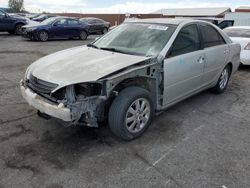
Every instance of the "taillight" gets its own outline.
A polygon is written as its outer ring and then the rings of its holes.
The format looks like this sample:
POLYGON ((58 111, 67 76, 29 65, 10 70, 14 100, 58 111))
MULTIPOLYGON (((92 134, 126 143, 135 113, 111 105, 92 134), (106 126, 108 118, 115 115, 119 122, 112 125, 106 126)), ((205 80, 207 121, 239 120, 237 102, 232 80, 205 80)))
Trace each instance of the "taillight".
POLYGON ((245 46, 244 50, 250 50, 250 43, 248 43, 246 47, 245 46))

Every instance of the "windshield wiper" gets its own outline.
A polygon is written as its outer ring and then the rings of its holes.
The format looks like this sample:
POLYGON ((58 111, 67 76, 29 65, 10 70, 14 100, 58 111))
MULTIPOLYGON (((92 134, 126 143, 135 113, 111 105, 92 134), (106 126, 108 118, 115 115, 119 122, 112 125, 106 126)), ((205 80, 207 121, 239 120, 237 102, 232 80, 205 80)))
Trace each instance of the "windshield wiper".
POLYGON ((119 50, 115 48, 106 48, 104 47, 99 49, 109 51, 121 53, 126 53, 123 51, 119 50))
POLYGON ((122 50, 121 50, 114 48, 108 48, 102 47, 104 48, 100 48, 98 49, 109 51, 120 53, 130 55, 145 56, 145 54, 144 54, 133 52, 122 50))
POLYGON ((86 45, 88 46, 86 47, 90 47, 98 49, 100 48, 95 45, 91 43, 90 43, 86 45))

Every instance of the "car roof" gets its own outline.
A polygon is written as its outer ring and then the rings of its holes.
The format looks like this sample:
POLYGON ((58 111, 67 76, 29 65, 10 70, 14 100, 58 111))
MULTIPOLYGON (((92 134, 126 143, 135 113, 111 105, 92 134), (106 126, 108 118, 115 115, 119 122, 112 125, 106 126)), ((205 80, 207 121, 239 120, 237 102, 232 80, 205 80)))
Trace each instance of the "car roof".
POLYGON ((250 29, 250 26, 232 26, 234 27, 229 27, 225 29, 250 29))
POLYGON ((94 17, 83 17, 79 19, 92 19, 95 20, 93 19, 101 20, 102 20, 102 19, 94 17))
POLYGON ((200 20, 186 19, 180 19, 164 18, 152 18, 150 19, 129 19, 125 21, 127 22, 142 23, 154 23, 165 24, 176 25, 180 25, 181 23, 190 22, 198 21, 202 22, 200 20))
POLYGON ((73 19, 77 20, 78 18, 73 17, 61 16, 56 16, 52 18, 57 19, 73 19))

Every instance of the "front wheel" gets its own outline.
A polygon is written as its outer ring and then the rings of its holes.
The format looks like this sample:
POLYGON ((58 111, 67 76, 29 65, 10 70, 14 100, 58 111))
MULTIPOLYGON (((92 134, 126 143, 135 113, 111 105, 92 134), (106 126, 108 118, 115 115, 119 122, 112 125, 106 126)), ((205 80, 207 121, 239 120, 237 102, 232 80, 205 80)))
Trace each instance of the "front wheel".
POLYGON ((39 39, 43 42, 44 42, 48 41, 49 37, 47 32, 45 31, 41 31, 39 34, 39 39))
POLYGON ((22 33, 22 28, 23 24, 17 24, 15 27, 15 31, 13 32, 17 35, 21 35, 22 33))
POLYGON ((216 94, 220 94, 224 92, 226 89, 228 85, 231 74, 231 68, 228 64, 223 70, 217 83, 215 87, 214 88, 213 87, 211 91, 216 94))
POLYGON ((154 113, 154 107, 151 94, 146 90, 142 88, 138 87, 128 87, 120 92, 113 102, 110 108, 109 113, 109 125, 112 132, 118 137, 122 139, 127 141, 135 139, 141 136, 146 130, 150 124, 154 113))

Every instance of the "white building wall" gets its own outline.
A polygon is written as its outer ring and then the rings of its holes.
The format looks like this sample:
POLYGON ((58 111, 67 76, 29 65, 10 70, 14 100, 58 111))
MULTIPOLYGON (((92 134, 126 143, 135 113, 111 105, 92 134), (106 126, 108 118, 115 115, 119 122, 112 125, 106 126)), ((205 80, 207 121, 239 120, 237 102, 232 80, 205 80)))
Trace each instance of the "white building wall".
POLYGON ((235 12, 233 13, 228 13, 225 15, 225 19, 228 20, 233 20, 235 21, 234 25, 237 26, 250 26, 250 11, 249 13, 247 12, 235 12))

